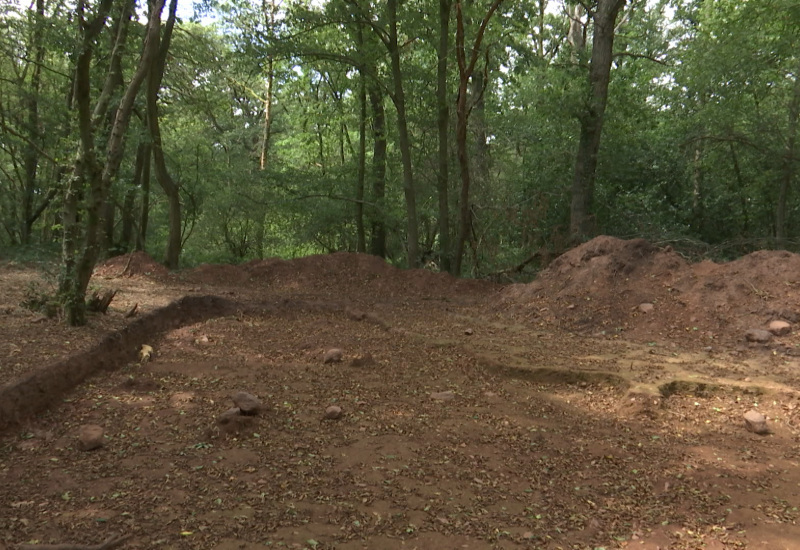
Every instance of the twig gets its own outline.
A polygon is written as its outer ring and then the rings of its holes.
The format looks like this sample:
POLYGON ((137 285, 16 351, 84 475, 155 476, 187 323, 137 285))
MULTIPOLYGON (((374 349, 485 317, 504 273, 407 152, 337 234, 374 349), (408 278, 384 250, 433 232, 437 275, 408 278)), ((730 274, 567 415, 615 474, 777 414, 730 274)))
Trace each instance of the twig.
POLYGON ((21 544, 17 546, 18 550, 110 550, 123 544, 133 536, 129 534, 124 536, 112 536, 103 543, 95 545, 69 544, 42 545, 32 544, 21 544))
POLYGON ((123 270, 117 275, 117 277, 121 277, 127 273, 130 267, 131 263, 134 253, 130 252, 128 256, 129 256, 125 266, 123 270))

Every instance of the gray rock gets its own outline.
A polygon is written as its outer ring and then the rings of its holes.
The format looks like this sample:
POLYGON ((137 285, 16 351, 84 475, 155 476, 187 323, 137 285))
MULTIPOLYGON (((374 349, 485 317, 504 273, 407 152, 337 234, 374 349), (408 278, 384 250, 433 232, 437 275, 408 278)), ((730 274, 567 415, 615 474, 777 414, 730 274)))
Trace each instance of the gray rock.
POLYGON ((78 438, 78 446, 81 451, 91 451, 102 447, 105 443, 104 434, 104 430, 101 426, 95 425, 85 425, 81 426, 78 438))
POLYGON ((647 313, 651 313, 654 309, 654 305, 651 303, 641 303, 637 308, 639 312, 647 314, 647 313))
POLYGON ((744 416, 745 424, 747 429, 752 432, 761 435, 769 434, 770 432, 766 422, 764 415, 759 412, 754 410, 749 410, 744 416))
POLYGON ((785 321, 778 320, 774 320, 769 323, 768 328, 769 332, 776 336, 784 336, 789 334, 792 329, 791 324, 785 321))
POLYGON ((451 400, 455 398, 455 393, 449 390, 448 391, 438 392, 434 392, 430 394, 431 399, 439 401, 444 401, 451 400))
POLYGON ((263 408, 261 401, 255 395, 241 391, 236 393, 231 397, 236 406, 240 410, 242 415, 250 416, 258 414, 263 408))
POLYGON ((745 337, 748 342, 762 343, 767 343, 771 341, 773 336, 769 331, 760 329, 750 329, 745 332, 745 337))
POLYGON ((323 357, 323 363, 327 364, 330 363, 337 363, 342 361, 343 355, 343 350, 337 348, 333 348, 326 351, 323 357))
POLYGON ((334 405, 330 405, 332 406, 327 407, 325 411, 324 418, 330 420, 336 420, 342 417, 342 411, 341 407, 334 405))

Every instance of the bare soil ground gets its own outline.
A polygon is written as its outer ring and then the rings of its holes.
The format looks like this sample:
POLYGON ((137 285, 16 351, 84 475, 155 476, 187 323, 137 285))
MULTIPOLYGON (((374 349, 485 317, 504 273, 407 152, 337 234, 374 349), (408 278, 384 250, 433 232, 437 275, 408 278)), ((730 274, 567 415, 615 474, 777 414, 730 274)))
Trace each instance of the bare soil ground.
POLYGON ((800 257, 783 252, 760 252, 727 264, 688 264, 677 253, 644 243, 600 237, 560 257, 530 285, 496 286, 423 271, 400 271, 373 257, 342 253, 290 261, 268 260, 237 266, 205 266, 169 275, 146 255, 118 258, 96 269, 94 286, 120 289, 108 314, 93 316, 88 328, 70 329, 18 307, 37 271, 18 265, 0 264, 0 383, 5 391, 60 359, 97 362, 124 356, 70 391, 56 384, 48 410, 37 414, 15 401, 18 423, 0 435, 0 550, 23 544, 98 544, 116 534, 130 535, 123 548, 204 549, 600 549, 800 549, 800 415, 800 382, 794 332, 763 344, 746 343, 743 332, 780 318, 795 323, 800 309, 800 257), (217 423, 238 390, 259 396, 267 410, 217 423), (106 445, 91 452, 78 450, 80 426, 102 425, 106 445), (762 437, 745 430, 743 414, 752 408, 767 416, 772 433, 762 437), (331 347, 343 350, 342 362, 322 362, 331 347), (136 360, 141 343, 155 349, 150 361, 136 360), (324 419, 330 405, 341 407, 341 419, 324 419), (138 302, 139 320, 122 316, 138 302), (199 298, 160 310, 184 295, 199 298))

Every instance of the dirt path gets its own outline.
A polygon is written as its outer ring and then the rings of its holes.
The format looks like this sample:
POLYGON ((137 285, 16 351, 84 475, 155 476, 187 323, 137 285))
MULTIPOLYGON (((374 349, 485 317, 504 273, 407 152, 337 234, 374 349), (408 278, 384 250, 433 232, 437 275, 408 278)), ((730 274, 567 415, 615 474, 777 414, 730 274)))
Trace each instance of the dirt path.
MULTIPOLYGON (((623 340, 617 332, 564 332, 541 320, 549 303, 536 302, 536 317, 501 300, 506 290, 421 272, 396 272, 367 258, 339 255, 296 263, 253 264, 239 268, 207 267, 166 280, 147 276, 110 281, 123 287, 117 317, 131 296, 213 291, 243 305, 237 312, 172 329, 152 337, 153 359, 91 378, 43 414, 0 438, 0 548, 27 542, 99 543, 115 532, 133 535, 126 548, 247 549, 290 548, 385 549, 584 548, 712 548, 794 549, 799 547, 798 389, 795 358, 774 346, 717 345, 709 351, 687 339, 623 340), (267 408, 257 416, 238 416, 222 426, 217 422, 238 390, 257 395, 267 408), (78 450, 77 433, 87 423, 105 428, 104 448, 86 453, 78 450), (753 407, 767 415, 773 434, 761 437, 745 430, 742 415, 753 407), (342 362, 323 363, 324 353, 333 347, 343 350, 342 362), (339 420, 323 419, 332 404, 343 410, 339 420)), ((40 326, 62 330, 50 322, 28 326, 31 340, 40 326)))

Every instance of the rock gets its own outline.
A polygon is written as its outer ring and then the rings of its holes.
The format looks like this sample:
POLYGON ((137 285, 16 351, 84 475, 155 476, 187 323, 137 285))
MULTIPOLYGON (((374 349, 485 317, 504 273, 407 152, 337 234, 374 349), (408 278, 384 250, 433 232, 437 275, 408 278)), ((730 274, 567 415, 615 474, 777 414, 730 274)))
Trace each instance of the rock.
POLYGON ((764 415, 754 410, 749 410, 744 416, 746 427, 751 432, 761 435, 769 434, 770 432, 766 422, 764 415))
POLYGON ((251 416, 258 414, 263 408, 263 406, 259 398, 247 392, 239 391, 232 396, 232 400, 236 406, 240 410, 242 415, 251 416))
POLYGON ((785 321, 778 320, 774 320, 769 323, 768 327, 768 331, 772 334, 776 336, 784 336, 789 334, 792 329, 791 324, 785 321))
POLYGON ((337 348, 333 348, 328 350, 324 354, 323 359, 323 363, 327 364, 330 363, 337 363, 342 361, 343 355, 343 350, 337 348))
POLYGON ((342 417, 342 411, 341 407, 334 405, 330 405, 332 406, 327 407, 324 414, 324 418, 330 420, 336 420, 342 417))
POLYGON ((469 336, 474 334, 474 330, 472 328, 468 328, 464 330, 464 334, 469 336))
POLYGON ((762 343, 762 344, 770 342, 772 339, 772 333, 766 330, 758 329, 750 329, 745 332, 745 337, 748 342, 762 343))
POLYGON ((651 313, 654 309, 654 305, 651 303, 641 303, 637 308, 640 313, 645 313, 643 314, 651 313))
POLYGON ((210 338, 206 335, 202 335, 195 339, 195 344, 198 345, 206 345, 210 343, 211 342, 210 338))
POLYGON ((101 426, 95 425, 84 425, 80 427, 78 446, 81 451, 89 451, 100 448, 105 445, 104 430, 101 426))
POLYGON ((430 394, 430 398, 439 401, 444 401, 451 400, 455 398, 455 393, 449 390, 448 391, 438 392, 434 392, 430 394))

